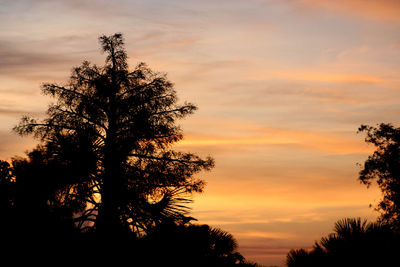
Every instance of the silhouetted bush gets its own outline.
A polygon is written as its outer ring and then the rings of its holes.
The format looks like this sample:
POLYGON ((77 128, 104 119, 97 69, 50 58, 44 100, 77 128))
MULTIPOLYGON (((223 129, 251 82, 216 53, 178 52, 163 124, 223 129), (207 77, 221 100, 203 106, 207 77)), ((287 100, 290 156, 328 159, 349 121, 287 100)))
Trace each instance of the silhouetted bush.
POLYGON ((335 223, 334 232, 326 237, 322 237, 320 241, 315 243, 312 249, 308 250, 302 249, 293 249, 288 253, 286 262, 289 267, 340 266, 394 266, 389 264, 399 262, 400 240, 400 233, 391 225, 378 222, 368 222, 359 218, 355 219, 348 218, 339 221, 335 223))

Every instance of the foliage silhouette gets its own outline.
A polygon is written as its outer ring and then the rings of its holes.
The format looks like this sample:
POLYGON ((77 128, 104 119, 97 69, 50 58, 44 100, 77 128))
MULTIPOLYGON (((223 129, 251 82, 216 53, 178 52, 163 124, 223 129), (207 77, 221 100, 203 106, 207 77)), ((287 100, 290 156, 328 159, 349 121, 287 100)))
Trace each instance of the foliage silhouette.
POLYGON ((43 84, 43 92, 56 98, 57 102, 49 107, 46 120, 39 121, 25 116, 14 129, 20 134, 33 134, 42 140, 41 144, 27 154, 27 158, 14 158, 10 163, 0 160, 0 236, 8 248, 0 252, 4 259, 16 254, 12 262, 24 255, 30 264, 51 262, 56 265, 60 260, 79 265, 111 263, 115 266, 129 265, 144 266, 258 266, 247 261, 237 250, 237 243, 232 235, 220 229, 190 223, 193 219, 186 214, 190 193, 201 192, 204 182, 193 177, 198 171, 211 169, 214 165, 212 158, 202 159, 193 154, 172 151, 171 145, 183 138, 176 120, 191 114, 196 108, 191 104, 177 105, 176 93, 165 75, 153 72, 142 63, 129 72, 121 34, 99 37, 102 48, 107 55, 105 66, 99 67, 85 62, 79 67, 75 68, 67 85, 43 84))
POLYGON ((335 223, 334 232, 326 237, 321 238, 320 242, 316 242, 311 250, 299 249, 293 249, 288 253, 286 261, 288 267, 339 266, 385 266, 398 261, 398 252, 400 248, 400 233, 390 225, 379 222, 369 223, 365 220, 350 218, 340 220, 335 223))
POLYGON ((171 82, 162 74, 154 72, 143 63, 138 64, 133 70, 129 72, 122 34, 115 34, 111 36, 103 36, 99 38, 102 50, 107 55, 104 67, 93 65, 86 61, 80 66, 73 69, 69 82, 65 85, 45 84, 41 87, 44 93, 56 98, 57 102, 48 108, 46 120, 39 121, 25 116, 14 130, 22 135, 33 134, 42 140, 44 153, 71 168, 68 177, 61 178, 65 191, 61 194, 57 194, 54 201, 73 205, 74 219, 81 230, 115 234, 120 233, 133 232, 138 236, 147 232, 167 218, 183 223, 192 220, 187 215, 188 194, 195 192, 201 192, 204 184, 202 180, 194 178, 194 174, 202 170, 210 170, 214 164, 212 158, 202 159, 193 154, 173 151, 170 146, 183 138, 181 130, 176 124, 177 119, 181 119, 192 113, 197 108, 188 102, 178 106, 176 93, 171 82))
POLYGON ((359 174, 359 180, 369 187, 374 179, 383 193, 383 198, 377 209, 381 211, 381 216, 377 222, 369 223, 365 220, 358 219, 344 219, 335 223, 334 232, 315 243, 312 249, 293 249, 288 253, 286 261, 288 267, 339 266, 389 266, 398 261, 398 253, 400 249, 400 138, 400 129, 390 124, 383 123, 375 127, 363 125, 357 131, 366 133, 365 142, 373 144, 376 148, 373 154, 369 156, 359 174))
POLYGON ((360 172, 359 178, 362 183, 369 186, 375 179, 383 194, 383 198, 377 207, 382 213, 380 220, 400 226, 400 128, 397 128, 390 124, 381 123, 378 127, 374 127, 363 125, 359 128, 359 132, 366 132, 366 137, 365 141, 372 144, 376 147, 376 151, 365 161, 363 168, 360 172))
POLYGON ((24 265, 30 258, 30 264, 40 259, 37 263, 42 263, 51 258, 55 259, 55 255, 59 255, 65 258, 68 255, 80 255, 76 252, 84 251, 79 242, 80 233, 75 226, 73 213, 80 208, 79 201, 72 198, 64 200, 71 202, 67 205, 59 202, 61 194, 68 198, 65 192, 69 190, 60 173, 69 171, 63 165, 56 161, 45 159, 45 153, 39 148, 29 154, 27 159, 14 159, 11 164, 0 160, 0 208, 1 218, 0 223, 1 249, 0 254, 3 260, 9 259, 14 264, 17 260, 24 265))
POLYGON ((74 195, 73 184, 69 184, 62 179, 68 178, 77 171, 68 169, 69 165, 49 157, 43 147, 38 147, 29 154, 27 159, 14 159, 11 164, 5 161, 0 161, 0 210, 5 219, 1 220, 1 230, 2 242, 8 244, 11 249, 5 254, 3 249, 1 254, 4 258, 15 252, 20 254, 40 256, 40 263, 73 257, 80 265, 89 264, 101 264, 105 261, 112 261, 113 266, 127 265, 150 266, 229 266, 257 267, 257 265, 246 261, 242 255, 237 251, 238 245, 232 235, 218 228, 212 228, 207 225, 196 225, 189 223, 176 222, 173 218, 166 218, 145 235, 139 238, 134 232, 128 232, 123 235, 111 235, 106 238, 100 233, 95 231, 82 232, 75 225, 74 213, 82 209, 82 199, 76 199, 80 194, 74 195), (10 238, 5 238, 7 233, 11 233, 10 238), (59 171, 66 175, 60 176, 59 171), (26 249, 20 248, 27 245, 26 249), (59 201, 64 198, 64 202, 59 201))
POLYGON ((218 228, 212 228, 207 225, 195 225, 191 224, 183 225, 179 225, 172 222, 165 222, 157 227, 154 231, 145 238, 145 242, 150 245, 152 249, 146 251, 161 251, 159 255, 162 262, 172 262, 176 265, 183 266, 255 266, 257 265, 247 262, 241 254, 237 250, 237 242, 232 235, 218 228))
POLYGON ((61 234, 69 234, 74 230, 73 213, 82 207, 82 203, 66 194, 69 185, 63 181, 64 177, 59 175, 59 172, 66 174, 67 169, 60 163, 52 160, 44 159, 45 156, 42 149, 38 148, 28 154, 28 159, 14 159, 11 165, 5 161, 0 161, 0 181, 1 209, 3 217, 2 224, 2 228, 10 232, 18 232, 25 235, 31 235, 37 233, 47 233, 52 235, 61 234), (59 201, 62 197, 65 202, 70 202, 69 205, 65 205, 59 201))

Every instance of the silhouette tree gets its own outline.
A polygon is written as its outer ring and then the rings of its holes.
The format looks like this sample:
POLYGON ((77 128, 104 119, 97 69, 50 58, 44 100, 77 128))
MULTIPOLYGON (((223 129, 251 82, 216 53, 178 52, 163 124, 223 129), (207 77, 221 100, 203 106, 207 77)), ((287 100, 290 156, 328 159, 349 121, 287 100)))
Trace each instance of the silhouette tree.
MULTIPOLYGON (((308 251, 302 248, 300 249, 294 249, 290 250, 288 254, 287 253, 286 262, 287 266, 292 267, 303 267, 307 266, 311 267, 316 266, 322 262, 320 258, 316 257, 316 253, 315 252, 319 247, 316 245, 314 245, 314 249, 310 251, 308 251)), ((321 254, 324 255, 324 252, 321 254)))
POLYGON ((101 67, 93 65, 86 61, 80 66, 73 69, 70 79, 65 85, 53 84, 46 84, 42 86, 43 93, 54 97, 58 101, 47 109, 47 117, 41 122, 29 117, 23 117, 19 125, 13 129, 21 135, 32 134, 43 141, 43 147, 49 157, 57 159, 67 166, 73 166, 63 181, 68 185, 66 194, 80 207, 75 210, 75 220, 82 230, 89 229, 104 233, 113 233, 129 231, 139 234, 146 232, 167 218, 182 222, 186 222, 193 218, 186 217, 188 194, 202 191, 204 182, 193 175, 198 172, 211 169, 214 163, 211 157, 203 159, 193 154, 173 151, 171 145, 183 138, 181 129, 176 124, 177 119, 183 118, 195 111, 196 107, 188 102, 178 106, 176 93, 171 82, 167 80, 166 75, 154 72, 143 63, 138 64, 131 72, 128 68, 127 59, 122 35, 118 33, 111 36, 103 36, 99 38, 102 50, 107 55, 105 65, 101 67))
POLYGON ((150 262, 155 266, 161 265, 182 266, 256 266, 258 265, 247 262, 243 256, 237 251, 238 247, 237 242, 231 234, 218 228, 213 228, 207 225, 198 225, 190 224, 184 225, 171 222, 167 222, 160 225, 144 239, 151 248, 147 250, 157 254, 160 258, 152 259, 156 262, 150 262))
POLYGON ((14 238, 19 237, 23 237, 25 241, 39 237, 43 240, 47 238, 59 238, 62 236, 72 235, 78 232, 74 226, 73 213, 84 209, 85 203, 75 197, 76 196, 71 189, 71 183, 65 180, 69 172, 69 168, 64 164, 56 160, 47 157, 44 151, 40 146, 28 154, 28 159, 21 158, 13 159, 11 164, 5 161, 0 161, 0 210, 2 217, 0 230, 3 241, 9 236, 14 238))
POLYGON ((299 249, 293 249, 288 253, 286 262, 289 267, 295 267, 332 266, 386 266, 390 266, 390 263, 396 262, 398 250, 400 249, 400 237, 399 232, 393 229, 390 225, 379 222, 368 222, 359 218, 346 218, 335 223, 334 232, 323 238, 318 242, 316 242, 311 250, 299 249))
POLYGON ((49 261, 61 258, 75 257, 79 256, 80 263, 97 264, 111 260, 116 267, 128 263, 146 266, 232 266, 255 267, 259 265, 248 262, 238 251, 237 242, 231 234, 218 228, 213 228, 207 225, 196 225, 189 223, 183 224, 170 217, 165 218, 143 237, 137 238, 131 233, 116 236, 105 240, 102 235, 97 232, 81 232, 77 227, 73 214, 85 209, 85 200, 75 187, 77 182, 70 178, 78 177, 79 169, 73 169, 74 165, 63 159, 51 157, 49 151, 39 146, 28 154, 28 158, 22 158, 14 159, 11 164, 5 161, 0 161, 0 211, 3 217, 0 221, 0 235, 3 243, 16 250, 7 253, 37 253, 49 261), (29 244, 28 251, 20 248, 29 244))
POLYGON ((378 127, 374 127, 363 125, 359 128, 359 132, 365 132, 366 136, 365 141, 374 145, 376 149, 373 154, 369 156, 359 174, 359 180, 369 187, 374 179, 383 193, 383 198, 378 205, 378 210, 382 211, 381 220, 386 222, 400 226, 400 128, 397 128, 390 124, 381 123, 378 127))
POLYGON ((373 144, 376 148, 373 154, 369 156, 359 174, 359 180, 369 187, 375 179, 383 194, 383 198, 377 209, 381 211, 381 217, 377 222, 369 223, 365 220, 358 219, 344 219, 335 223, 334 232, 314 244, 313 248, 309 250, 301 249, 292 249, 287 256, 286 262, 289 267, 338 266, 391 266, 394 262, 398 262, 397 256, 400 249, 400 171, 400 129, 390 124, 381 123, 376 127, 361 125, 357 132, 366 132, 365 142, 373 144))
POLYGON ((6 161, 0 160, 0 211, 3 218, 8 218, 8 220, 0 220, 0 229, 9 229, 16 222, 12 219, 16 218, 15 209, 16 196, 15 189, 15 178, 13 172, 12 166, 6 161))

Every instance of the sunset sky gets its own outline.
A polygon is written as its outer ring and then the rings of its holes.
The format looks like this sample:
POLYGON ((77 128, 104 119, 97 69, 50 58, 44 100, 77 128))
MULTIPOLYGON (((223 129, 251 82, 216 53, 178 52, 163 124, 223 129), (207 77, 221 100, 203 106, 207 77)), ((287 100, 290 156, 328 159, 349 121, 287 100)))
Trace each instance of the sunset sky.
POLYGON ((345 217, 376 218, 377 214, 368 204, 376 204, 381 196, 376 186, 368 189, 357 181, 359 166, 373 150, 356 131, 360 125, 388 122, 398 125, 400 114, 400 0, 143 0, 85 1, 17 0, 0 0, 0 159, 8 159, 16 155, 23 156, 25 150, 32 148, 37 141, 18 136, 10 131, 24 113, 41 118, 51 100, 41 95, 40 84, 44 82, 63 82, 69 77, 71 68, 86 60, 101 65, 104 61, 97 39, 102 34, 124 33, 130 66, 143 61, 156 71, 166 72, 174 84, 181 102, 194 102, 200 108, 195 114, 180 122, 186 138, 175 148, 215 158, 216 166, 211 172, 199 174, 208 183, 203 194, 194 196, 193 214, 199 221, 229 231, 238 239, 240 252, 248 259, 266 265, 283 265, 286 253, 292 248, 311 247, 314 241, 331 232, 334 222, 345 217))

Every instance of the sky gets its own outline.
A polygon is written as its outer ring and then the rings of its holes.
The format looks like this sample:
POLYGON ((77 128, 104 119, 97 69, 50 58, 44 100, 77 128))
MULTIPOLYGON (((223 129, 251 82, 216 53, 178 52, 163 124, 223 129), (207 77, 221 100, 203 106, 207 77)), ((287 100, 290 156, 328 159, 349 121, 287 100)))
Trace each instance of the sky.
POLYGON ((362 164, 373 150, 357 130, 361 124, 375 125, 382 122, 398 124, 400 111, 400 0, 174 0, 116 0, 112 1, 68 0, 0 0, 0 158, 8 160, 14 156, 24 156, 24 152, 35 145, 38 141, 17 136, 10 130, 24 113, 41 118, 52 100, 40 94, 40 84, 47 82, 63 83, 69 77, 71 69, 85 60, 101 65, 104 61, 97 39, 102 34, 110 35, 119 32, 124 34, 130 67, 144 61, 154 70, 167 73, 169 80, 174 83, 180 100, 195 103, 199 109, 195 114, 179 122, 186 136, 175 149, 214 157, 216 165, 212 171, 199 174, 207 183, 204 193, 195 195, 191 213, 198 221, 231 232, 238 241, 240 252, 248 259, 266 265, 283 265, 288 251, 292 248, 310 248, 316 240, 331 232, 335 221, 347 217, 360 217, 374 220, 378 214, 369 204, 376 204, 381 196, 377 187, 366 188, 357 179, 362 164))

